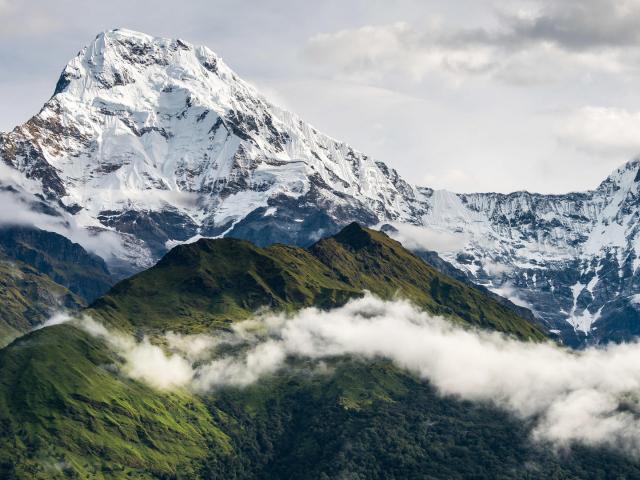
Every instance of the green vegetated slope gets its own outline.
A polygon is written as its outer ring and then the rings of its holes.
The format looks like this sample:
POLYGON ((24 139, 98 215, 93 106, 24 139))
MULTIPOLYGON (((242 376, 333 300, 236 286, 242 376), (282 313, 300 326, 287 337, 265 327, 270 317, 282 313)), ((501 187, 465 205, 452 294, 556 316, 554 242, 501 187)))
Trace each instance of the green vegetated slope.
POLYGON ((360 296, 367 290, 385 299, 407 298, 430 313, 446 316, 459 323, 498 330, 525 339, 541 339, 546 336, 539 328, 480 292, 439 272, 383 233, 361 227, 355 223, 346 227, 336 236, 321 240, 308 249, 282 245, 260 248, 246 241, 228 238, 212 240, 202 239, 195 243, 174 248, 154 267, 119 283, 107 294, 93 304, 91 313, 124 328, 137 328, 191 332, 224 326, 230 322, 249 317, 260 308, 291 311, 308 306, 333 307, 344 304, 348 299, 360 296))
POLYGON ((0 307, 0 346, 5 345, 18 336, 25 333, 44 321, 52 314, 62 310, 77 310, 107 291, 114 282, 103 261, 97 257, 88 253, 79 245, 58 234, 30 227, 14 226, 1 226, 0 231, 0 307))
POLYGON ((184 392, 161 394, 142 384, 127 380, 112 368, 118 361, 114 354, 100 341, 69 325, 59 325, 37 331, 21 338, 0 351, 0 478, 48 479, 56 478, 159 478, 180 471, 185 479, 194 476, 193 462, 213 453, 230 451, 228 438, 216 425, 211 412, 196 398, 184 392))
MULTIPOLYGON (((558 457, 548 448, 529 442, 529 426, 492 407, 440 397, 431 386, 383 360, 367 361, 344 357, 329 359, 320 364, 300 359, 290 361, 289 367, 248 387, 220 389, 201 396, 183 390, 164 394, 119 373, 120 358, 99 340, 66 323, 34 332, 0 350, 0 478, 162 478, 279 479, 382 478, 610 478, 616 476, 637 477, 640 473, 637 463, 611 452, 577 448, 569 455, 558 457)), ((282 246, 261 249, 239 240, 202 241, 174 249, 156 267, 119 284, 88 311, 97 318, 138 334, 166 330, 211 331, 248 316, 260 307, 290 310, 306 305, 335 306, 367 289, 389 299, 400 293, 432 312, 450 315, 455 321, 504 330, 523 338, 542 339, 542 333, 478 294, 432 270, 387 237, 352 225, 335 237, 320 242, 307 250, 282 246)))
POLYGON ((104 345, 69 325, 58 325, 24 337, 0 352, 0 478, 41 479, 69 478, 206 479, 323 479, 346 478, 386 479, 525 478, 639 478, 640 464, 608 450, 578 448, 558 455, 549 447, 530 442, 530 426, 491 406, 441 397, 431 386, 383 360, 368 362, 347 358, 329 359, 322 367, 302 362, 246 388, 219 390, 200 397, 187 392, 161 393, 117 374, 112 366, 119 361, 104 345))
POLYGON ((80 245, 59 234, 31 227, 11 226, 5 226, 0 229, 0 251, 8 257, 31 266, 38 271, 49 276, 52 280, 66 288, 86 301, 90 302, 107 291, 114 282, 103 260, 95 255, 89 253, 80 245))
POLYGON ((32 329, 35 324, 43 322, 54 312, 62 309, 75 310, 79 309, 85 305, 82 299, 63 286, 53 281, 49 276, 18 260, 11 259, 0 253, 0 347, 4 346, 9 343, 15 338, 32 329))
POLYGON ((205 400, 210 407, 225 411, 232 420, 225 428, 231 439, 234 453, 222 462, 215 458, 204 462, 204 478, 334 479, 338 478, 361 479, 582 479, 638 478, 640 465, 636 460, 612 451, 577 446, 561 452, 531 440, 531 426, 490 405, 463 401, 437 394, 431 386, 385 361, 366 362, 342 357, 329 363, 326 371, 311 375, 307 372, 282 374, 241 390, 225 390, 205 400))

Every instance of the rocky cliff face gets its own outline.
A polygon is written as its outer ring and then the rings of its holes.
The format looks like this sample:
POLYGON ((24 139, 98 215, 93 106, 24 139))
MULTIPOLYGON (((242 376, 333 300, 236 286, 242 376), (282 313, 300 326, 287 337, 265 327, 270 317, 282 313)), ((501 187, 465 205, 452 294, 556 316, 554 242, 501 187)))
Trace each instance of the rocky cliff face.
POLYGON ((547 325, 571 344, 623 339, 640 333, 638 261, 638 162, 631 162, 615 172, 594 191, 561 195, 543 195, 520 192, 509 194, 457 194, 413 186, 384 164, 320 132, 291 113, 274 106, 240 78, 211 50, 179 40, 164 39, 126 30, 113 30, 99 35, 64 68, 53 95, 36 116, 0 137, 0 198, 37 214, 31 221, 38 227, 67 234, 103 256, 116 274, 123 275, 148 266, 174 245, 204 237, 231 236, 249 239, 260 245, 282 242, 306 245, 354 220, 367 225, 390 224, 417 249, 434 250, 472 280, 529 308, 547 325), (416 243, 411 237, 424 237, 428 240, 416 243))

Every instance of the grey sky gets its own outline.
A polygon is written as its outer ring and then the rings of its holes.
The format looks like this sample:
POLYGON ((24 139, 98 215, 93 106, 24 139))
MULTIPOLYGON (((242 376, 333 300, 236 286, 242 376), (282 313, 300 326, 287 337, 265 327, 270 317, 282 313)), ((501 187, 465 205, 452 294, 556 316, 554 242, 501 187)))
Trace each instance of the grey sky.
POLYGON ((100 31, 122 26, 160 36, 179 37, 211 47, 236 71, 274 101, 295 112, 324 131, 389 164, 414 183, 460 191, 484 190, 507 191, 522 189, 551 192, 593 188, 616 166, 640 153, 640 95, 637 88, 640 73, 640 0, 501 0, 326 0, 319 2, 292 0, 97 1, 65 0, 0 0, 0 130, 8 130, 37 111, 53 90, 62 66, 100 31))

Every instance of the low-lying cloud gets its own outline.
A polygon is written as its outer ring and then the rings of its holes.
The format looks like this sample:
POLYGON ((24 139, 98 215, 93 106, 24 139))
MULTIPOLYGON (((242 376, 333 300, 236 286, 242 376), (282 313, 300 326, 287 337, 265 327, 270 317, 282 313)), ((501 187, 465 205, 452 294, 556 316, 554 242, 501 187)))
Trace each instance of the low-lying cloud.
POLYGON ((404 223, 395 222, 391 224, 395 231, 389 232, 390 236, 401 243, 406 248, 413 250, 424 250, 435 251, 439 253, 443 253, 459 251, 466 246, 469 241, 468 235, 462 232, 455 232, 439 230, 425 226, 417 226, 404 223))
POLYGON ((166 390, 187 386, 192 381, 195 373, 186 351, 180 351, 176 353, 168 353, 159 346, 151 343, 148 338, 144 338, 140 341, 136 341, 133 337, 119 332, 113 332, 91 318, 84 316, 80 323, 81 328, 93 336, 102 339, 122 357, 124 361, 122 369, 123 373, 131 378, 142 381, 157 389, 166 390))
POLYGON ((579 441, 587 445, 615 447, 634 455, 640 454, 640 403, 640 344, 634 343, 573 351, 548 343, 522 342, 494 332, 467 330, 420 311, 406 301, 385 301, 369 295, 328 312, 309 307, 292 316, 268 314, 237 324, 232 334, 186 336, 171 333, 162 340, 164 347, 111 332, 89 318, 80 324, 89 332, 106 340, 124 359, 122 373, 160 389, 188 388, 199 394, 224 386, 243 387, 283 368, 291 358, 319 360, 349 354, 366 359, 386 358, 432 384, 440 394, 473 401, 490 402, 532 422, 534 438, 563 446, 579 441), (233 354, 220 354, 219 346, 233 344, 233 354))
POLYGON ((40 324, 34 327, 33 330, 38 330, 44 328, 69 322, 73 319, 69 313, 65 311, 61 311, 53 314, 46 320, 40 324))
POLYGON ((524 299, 520 297, 519 291, 511 284, 506 282, 498 287, 490 288, 490 290, 499 295, 506 298, 514 304, 518 306, 524 307, 529 309, 533 309, 533 306, 529 302, 524 299))
POLYGON ((124 236, 116 232, 97 225, 92 228, 86 228, 78 223, 75 216, 68 213, 53 202, 44 202, 37 193, 40 188, 35 181, 21 178, 18 171, 0 162, 0 203, 3 207, 0 211, 0 227, 7 226, 19 226, 32 227, 51 232, 57 233, 80 245, 87 250, 103 258, 107 263, 124 259, 135 260, 136 253, 145 267, 148 262, 148 254, 138 243, 130 242, 125 246, 123 242, 124 236), (135 250, 134 253, 128 250, 135 250))

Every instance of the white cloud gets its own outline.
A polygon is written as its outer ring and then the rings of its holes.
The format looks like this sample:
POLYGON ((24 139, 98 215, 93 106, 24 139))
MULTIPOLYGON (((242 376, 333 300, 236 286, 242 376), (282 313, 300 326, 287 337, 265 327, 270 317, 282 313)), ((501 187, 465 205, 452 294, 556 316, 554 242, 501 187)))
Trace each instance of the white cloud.
POLYGON ((177 354, 168 354, 163 350, 146 339, 139 343, 129 343, 123 350, 125 361, 124 373, 134 379, 147 382, 153 387, 163 390, 173 389, 187 385, 193 379, 193 369, 191 363, 185 358, 177 354))
POLYGON ((497 10, 495 26, 460 27, 447 25, 440 19, 417 23, 399 22, 377 25, 368 25, 315 35, 309 38, 306 54, 312 61, 331 65, 343 74, 358 80, 378 81, 386 77, 386 82, 403 77, 420 82, 428 75, 445 74, 448 81, 453 78, 460 81, 469 76, 484 75, 516 84, 528 84, 561 80, 568 77, 580 77, 594 71, 618 74, 637 70, 635 59, 639 56, 640 37, 637 26, 640 21, 640 2, 633 0, 613 3, 605 0, 567 0, 562 2, 539 0, 523 5, 521 1, 515 9, 508 3, 497 10))
POLYGON ((450 79, 460 74, 480 74, 492 69, 495 62, 493 49, 490 45, 472 44, 454 44, 446 41, 446 34, 437 23, 432 23, 422 31, 405 22, 397 22, 392 24, 382 25, 369 25, 358 28, 341 30, 334 33, 323 33, 310 38, 305 53, 311 61, 332 65, 348 77, 360 81, 381 81, 390 76, 395 80, 408 79, 414 82, 419 82, 427 75, 434 73, 449 73, 450 79))
POLYGON ((282 368, 289 352, 280 341, 268 340, 251 348, 242 358, 228 357, 217 359, 198 368, 197 375, 193 385, 196 391, 204 392, 216 387, 221 387, 230 385, 237 386, 245 386, 255 382, 265 375, 271 374, 282 368))
POLYGON ((485 272, 491 276, 505 276, 513 271, 513 267, 514 266, 500 263, 497 263, 487 259, 485 259, 482 264, 482 268, 485 272))
POLYGON ((165 352, 145 339, 141 342, 109 332, 91 319, 84 319, 83 328, 106 340, 124 356, 123 373, 162 389, 188 387, 200 392, 227 385, 244 386, 282 368, 290 356, 320 360, 335 356, 353 355, 371 359, 383 357, 427 380, 442 394, 473 401, 489 401, 533 422, 533 437, 563 447, 577 441, 587 445, 619 448, 631 455, 640 455, 640 405, 638 395, 640 388, 640 344, 636 343, 574 351, 570 351, 550 343, 520 342, 497 333, 464 330, 440 318, 432 317, 404 301, 386 302, 369 295, 329 312, 309 307, 293 315, 263 315, 235 326, 234 335, 222 341, 244 342, 246 347, 231 355, 219 356, 210 361, 193 362, 175 352, 165 352))
POLYGON ((124 358, 123 373, 130 377, 147 383, 151 386, 160 390, 167 390, 185 387, 192 381, 194 373, 191 362, 178 353, 167 353, 160 347, 150 343, 148 339, 144 338, 139 343, 130 336, 119 332, 111 332, 101 324, 89 317, 85 316, 78 320, 79 326, 92 336, 102 339, 124 358))
POLYGON ((212 350, 220 343, 221 339, 204 334, 185 335, 169 331, 164 337, 170 350, 179 353, 191 361, 196 362, 210 356, 212 350))
POLYGON ((582 50, 594 48, 636 45, 640 39, 640 33, 637 26, 640 21, 640 1, 634 0, 611 1, 607 0, 564 0, 560 2, 553 0, 540 0, 530 4, 528 10, 503 14, 504 25, 509 29, 504 38, 522 41, 541 41, 553 43, 567 49, 582 50))
POLYGON ((582 78, 592 71, 614 74, 621 74, 636 69, 628 61, 631 53, 635 56, 637 52, 609 47, 596 50, 575 51, 566 49, 561 45, 545 41, 520 43, 515 39, 507 40, 468 36, 461 32, 459 39, 434 26, 432 30, 419 30, 406 22, 375 26, 371 25, 358 28, 313 36, 307 45, 306 54, 311 61, 326 65, 330 65, 345 77, 355 81, 391 84, 409 81, 419 83, 429 77, 442 76, 445 81, 458 84, 469 78, 478 76, 500 80, 511 84, 526 85, 560 81, 567 78, 582 78))
POLYGON ((48 327, 52 326, 57 325, 71 321, 73 319, 69 313, 64 311, 55 313, 46 320, 41 324, 33 328, 33 330, 37 330, 48 327))
POLYGON ((442 231, 427 227, 400 223, 390 223, 397 231, 391 232, 390 236, 401 243, 406 248, 410 250, 424 250, 435 251, 441 253, 454 252, 458 252, 466 245, 469 240, 468 236, 463 232, 442 231))
MULTIPOLYGON (((491 291, 511 301, 515 305, 531 309, 534 307, 530 303, 520 297, 517 290, 511 285, 507 283, 503 283, 500 287, 496 288, 491 288, 491 291)), ((500 266, 496 264, 493 264, 494 268, 496 267, 500 268, 500 266)), ((504 271, 508 271, 505 267, 504 271)))
POLYGON ((3 207, 0 211, 0 226, 5 225, 25 226, 34 227, 63 235, 72 241, 81 245, 87 250, 96 254, 108 261, 117 256, 124 250, 121 238, 114 232, 105 230, 92 232, 77 225, 73 216, 60 212, 56 215, 50 215, 33 209, 34 204, 28 196, 7 192, 0 192, 0 203, 3 207))

